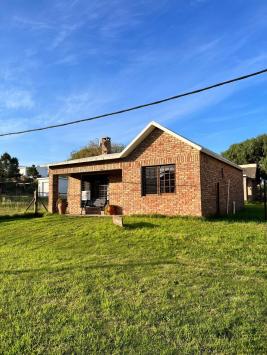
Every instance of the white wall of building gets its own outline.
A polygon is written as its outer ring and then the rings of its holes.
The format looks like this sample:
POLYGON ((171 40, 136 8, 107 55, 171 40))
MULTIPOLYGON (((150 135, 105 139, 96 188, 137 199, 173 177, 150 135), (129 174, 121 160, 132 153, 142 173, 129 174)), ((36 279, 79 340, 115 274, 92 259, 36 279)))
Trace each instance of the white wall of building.
POLYGON ((27 167, 25 166, 19 166, 19 172, 22 176, 26 176, 26 171, 27 167))

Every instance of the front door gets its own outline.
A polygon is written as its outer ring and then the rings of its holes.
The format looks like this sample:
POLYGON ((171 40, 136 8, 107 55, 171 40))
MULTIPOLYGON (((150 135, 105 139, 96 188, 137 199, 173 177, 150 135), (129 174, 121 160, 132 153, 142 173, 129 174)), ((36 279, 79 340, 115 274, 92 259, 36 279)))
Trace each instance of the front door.
POLYGON ((98 176, 94 176, 91 181, 92 193, 92 201, 94 205, 98 207, 102 207, 106 205, 108 198, 108 177, 100 175, 98 176))

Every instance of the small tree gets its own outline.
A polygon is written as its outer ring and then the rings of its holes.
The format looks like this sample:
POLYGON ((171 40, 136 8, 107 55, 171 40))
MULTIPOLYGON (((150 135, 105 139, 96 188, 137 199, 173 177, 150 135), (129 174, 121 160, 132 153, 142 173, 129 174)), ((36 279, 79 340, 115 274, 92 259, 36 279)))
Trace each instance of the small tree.
POLYGON ((263 178, 267 178, 267 135, 265 134, 244 141, 240 143, 231 145, 226 151, 222 153, 223 156, 239 165, 253 163, 257 163, 259 167, 259 175, 263 178))
MULTIPOLYGON (((101 148, 99 144, 97 138, 96 140, 92 140, 84 147, 83 147, 76 151, 71 152, 70 159, 76 159, 94 156, 100 155, 101 153, 101 148)), ((111 148, 111 152, 113 153, 117 153, 122 151, 125 147, 123 144, 116 143, 112 143, 111 148)))
POLYGON ((32 178, 35 179, 41 176, 38 171, 35 165, 33 165, 31 166, 26 168, 27 175, 32 178))
POLYGON ((19 169, 19 163, 17 158, 15 157, 11 157, 6 151, 0 158, 0 178, 2 181, 6 179, 12 179, 12 178, 16 179, 20 176, 19 169))

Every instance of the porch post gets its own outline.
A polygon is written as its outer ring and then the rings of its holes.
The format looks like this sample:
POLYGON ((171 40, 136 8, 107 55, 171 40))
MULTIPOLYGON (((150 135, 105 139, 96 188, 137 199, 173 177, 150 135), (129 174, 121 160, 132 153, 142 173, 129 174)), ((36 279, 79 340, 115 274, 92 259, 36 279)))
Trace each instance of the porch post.
POLYGON ((48 209, 50 213, 55 213, 56 211, 57 213, 56 204, 58 197, 58 175, 52 174, 50 170, 49 175, 49 190, 48 205, 48 209))
POLYGON ((81 212, 81 179, 80 175, 70 175, 68 179, 68 210, 70 214, 80 214, 81 212))

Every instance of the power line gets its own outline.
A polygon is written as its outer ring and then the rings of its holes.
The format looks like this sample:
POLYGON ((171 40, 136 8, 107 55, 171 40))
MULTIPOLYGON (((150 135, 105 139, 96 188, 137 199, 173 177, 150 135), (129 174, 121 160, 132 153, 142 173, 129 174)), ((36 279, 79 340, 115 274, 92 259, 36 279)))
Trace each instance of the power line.
POLYGON ((4 133, 0 134, 0 137, 27 133, 55 128, 71 125, 94 120, 110 116, 118 115, 124 113, 163 103, 169 101, 177 99, 213 89, 222 86, 229 84, 263 74, 267 72, 267 68, 262 70, 255 72, 242 76, 231 79, 198 89, 162 99, 155 101, 127 108, 112 112, 99 115, 77 120, 67 122, 59 124, 51 125, 43 127, 30 129, 19 131, 4 133))

